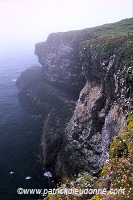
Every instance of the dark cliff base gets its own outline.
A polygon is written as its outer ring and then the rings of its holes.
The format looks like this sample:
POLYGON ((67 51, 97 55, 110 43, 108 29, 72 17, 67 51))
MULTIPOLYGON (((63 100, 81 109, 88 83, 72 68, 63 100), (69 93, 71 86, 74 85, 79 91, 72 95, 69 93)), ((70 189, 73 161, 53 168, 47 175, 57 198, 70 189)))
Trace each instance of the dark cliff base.
POLYGON ((115 23, 78 31, 72 31, 64 33, 56 33, 50 34, 46 42, 36 44, 35 52, 42 67, 32 67, 23 72, 16 82, 19 89, 18 97, 22 104, 31 112, 38 115, 42 115, 44 123, 41 140, 43 163, 46 169, 50 170, 57 177, 69 176, 84 171, 92 172, 99 171, 108 157, 111 138, 121 133, 125 126, 127 114, 133 107, 133 92, 132 88, 133 82, 133 29, 132 30, 133 19, 128 19, 115 23))

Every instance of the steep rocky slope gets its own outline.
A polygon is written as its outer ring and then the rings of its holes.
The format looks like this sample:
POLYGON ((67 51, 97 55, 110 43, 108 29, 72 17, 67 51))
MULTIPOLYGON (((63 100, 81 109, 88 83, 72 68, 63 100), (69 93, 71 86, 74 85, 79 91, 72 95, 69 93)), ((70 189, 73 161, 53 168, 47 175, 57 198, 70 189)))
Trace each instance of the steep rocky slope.
POLYGON ((62 183, 57 187, 55 194, 50 194, 44 199, 48 200, 59 199, 68 200, 66 199, 74 200, 72 199, 79 200, 83 200, 87 199, 94 200, 131 200, 133 199, 133 190, 132 192, 133 184, 133 128, 133 113, 129 113, 126 121, 127 125, 122 133, 117 136, 113 137, 111 143, 109 153, 109 159, 107 159, 100 173, 96 175, 97 174, 91 174, 87 172, 83 172, 78 174, 78 176, 70 177, 72 178, 65 177, 62 179, 62 183), (76 192, 70 192, 74 190, 76 192))
POLYGON ((98 172, 108 157, 109 147, 111 138, 119 134, 125 128, 127 113, 133 108, 133 79, 132 75, 133 71, 133 28, 132 30, 133 19, 127 19, 116 23, 78 31, 72 31, 64 33, 56 33, 50 34, 46 42, 36 44, 35 52, 42 67, 32 67, 23 72, 17 81, 19 92, 19 99, 24 106, 31 112, 35 114, 41 114, 44 122, 41 140, 43 159, 43 163, 46 169, 51 170, 56 177, 62 177, 74 173, 78 173, 82 171, 98 172))
POLYGON ((69 143, 73 144, 74 150, 70 154, 73 159, 75 163, 75 169, 77 165, 78 167, 79 157, 81 158, 82 167, 86 170, 92 170, 97 169, 104 164, 104 161, 108 158, 108 154, 109 146, 111 138, 120 133, 123 129, 125 125, 125 121, 127 113, 132 107, 132 81, 125 78, 127 74, 130 76, 132 72, 130 67, 126 65, 126 61, 132 65, 132 60, 133 56, 132 51, 133 47, 132 46, 131 38, 121 36, 119 37, 112 38, 108 37, 100 38, 93 40, 86 41, 80 44, 80 50, 79 52, 82 63, 82 67, 86 78, 86 84, 80 93, 79 98, 76 105, 74 113, 67 127, 67 131, 69 140, 69 143), (76 157, 74 152, 77 150, 79 154, 76 157))

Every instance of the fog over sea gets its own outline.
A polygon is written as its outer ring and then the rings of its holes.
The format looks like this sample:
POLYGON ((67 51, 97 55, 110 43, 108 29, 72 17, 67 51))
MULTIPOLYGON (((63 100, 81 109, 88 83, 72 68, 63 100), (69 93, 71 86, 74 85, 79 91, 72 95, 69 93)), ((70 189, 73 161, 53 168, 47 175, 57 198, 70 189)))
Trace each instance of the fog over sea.
POLYGON ((59 0, 55 1, 51 0, 27 0, 0 0, 0 200, 21 200, 25 199, 27 200, 40 199, 29 195, 17 195, 17 188, 38 189, 45 189, 48 187, 47 182, 48 177, 43 176, 45 172, 38 161, 39 159, 41 127, 40 121, 26 112, 17 99, 17 95, 18 91, 16 85, 16 79, 18 78, 22 71, 33 65, 39 65, 37 58, 34 54, 34 46, 37 42, 45 41, 47 36, 51 33, 74 30, 80 30, 86 28, 98 26, 104 24, 116 22, 126 18, 132 17, 132 0, 110 0, 112 1, 98 0, 92 1, 86 0, 82 1, 72 0, 59 0), (24 179, 27 177, 32 177, 29 179, 24 179))
POLYGON ((19 200, 24 199, 28 200, 33 199, 33 195, 17 195, 17 188, 35 188, 37 189, 42 188, 47 188, 47 178, 43 175, 44 171, 38 161, 39 160, 40 144, 39 146, 40 141, 41 127, 40 121, 36 119, 36 117, 29 115, 20 104, 17 98, 18 91, 16 85, 16 80, 22 72, 27 68, 33 65, 39 65, 37 58, 34 54, 34 46, 22 48, 16 47, 16 49, 9 46, 10 47, 5 50, 0 47, 0 200, 19 200), (28 175, 32 179, 25 179, 28 175))

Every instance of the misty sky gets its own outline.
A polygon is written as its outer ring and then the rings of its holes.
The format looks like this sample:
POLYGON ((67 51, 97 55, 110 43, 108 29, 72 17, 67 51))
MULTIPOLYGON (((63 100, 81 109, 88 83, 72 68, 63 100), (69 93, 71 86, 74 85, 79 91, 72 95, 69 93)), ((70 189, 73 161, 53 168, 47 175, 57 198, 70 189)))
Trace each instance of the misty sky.
POLYGON ((8 46, 23 46, 33 44, 37 42, 46 40, 49 33, 54 32, 66 31, 87 28, 108 23, 116 22, 123 19, 132 17, 132 0, 0 0, 0 46, 4 48, 8 48, 8 46))

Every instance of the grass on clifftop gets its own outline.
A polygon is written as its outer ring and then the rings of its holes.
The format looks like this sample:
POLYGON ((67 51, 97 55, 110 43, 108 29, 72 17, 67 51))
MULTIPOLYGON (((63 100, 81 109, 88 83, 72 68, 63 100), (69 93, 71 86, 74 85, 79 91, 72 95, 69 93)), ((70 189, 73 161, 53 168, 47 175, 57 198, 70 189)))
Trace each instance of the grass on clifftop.
POLYGON ((117 60, 118 64, 118 69, 121 73, 127 84, 128 85, 132 85, 133 83, 133 28, 131 28, 131 23, 133 27, 133 19, 130 19, 128 23, 123 23, 127 21, 125 21, 117 23, 115 24, 120 24, 118 27, 113 25, 108 25, 106 29, 108 29, 109 30, 104 32, 105 29, 104 26, 99 30, 94 31, 93 34, 92 38, 91 38, 80 43, 79 47, 79 51, 80 57, 83 62, 88 63, 89 66, 92 66, 91 70, 93 73, 93 69, 95 70, 96 67, 97 71, 97 75, 98 77, 98 73, 100 77, 104 76, 105 71, 106 71, 109 60, 114 58, 117 60), (114 31, 117 30, 118 32, 114 31), (101 66, 103 67, 98 67, 101 66))
POLYGON ((94 37, 92 38, 103 37, 110 37, 108 36, 112 37, 116 36, 133 35, 133 18, 129 18, 131 19, 125 19, 115 23, 107 24, 100 26, 88 29, 87 28, 88 34, 88 35, 90 34, 94 37))
MULTIPOLYGON (((71 195, 57 194, 54 195, 50 194, 44 200, 55 200, 59 199, 64 200, 88 200, 86 199, 95 200, 105 200, 109 199, 116 200, 133 200, 133 194, 132 190, 133 186, 133 113, 130 113, 127 119, 127 126, 124 131, 119 135, 113 138, 110 147, 110 158, 106 162, 102 169, 102 171, 98 178, 91 175, 87 172, 80 173, 79 175, 72 178, 64 177, 61 184, 56 188, 60 189, 64 188, 71 189, 73 188, 78 189, 90 189, 97 188, 106 189, 106 195, 95 195, 92 197, 88 195, 84 194, 80 195, 76 195, 70 194, 71 195), (120 189, 124 189, 124 193, 110 193, 111 189, 115 191, 120 189)), ((91 51, 94 56, 96 52, 96 59, 97 63, 100 63, 114 54, 119 58, 120 69, 123 71, 123 75, 127 82, 132 82, 133 80, 132 72, 133 62, 133 18, 129 19, 126 19, 116 23, 108 24, 101 26, 83 30, 87 32, 87 38, 80 45, 80 53, 82 53, 85 58, 89 57, 91 51)), ((69 33, 73 36, 73 31, 69 33)), ((76 34, 76 30, 74 33, 76 34)))

